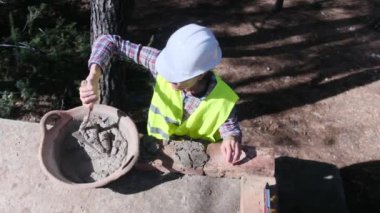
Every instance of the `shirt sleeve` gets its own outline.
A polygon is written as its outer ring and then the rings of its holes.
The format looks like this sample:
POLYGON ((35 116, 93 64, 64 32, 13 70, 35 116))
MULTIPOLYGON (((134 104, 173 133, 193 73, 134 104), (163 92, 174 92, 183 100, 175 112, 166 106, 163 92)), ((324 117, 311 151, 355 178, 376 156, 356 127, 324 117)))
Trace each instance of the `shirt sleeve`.
POLYGON ((104 71, 109 64, 112 57, 115 57, 122 60, 131 59, 135 62, 142 65, 147 68, 151 72, 153 76, 156 76, 155 65, 156 59, 160 52, 160 51, 154 48, 143 46, 131 42, 123 39, 119 36, 115 35, 103 35, 98 37, 93 44, 90 58, 88 62, 89 68, 93 64, 98 64, 104 71))
POLYGON ((224 139, 229 137, 232 136, 237 139, 237 140, 240 144, 242 140, 242 134, 239 123, 237 117, 237 115, 236 108, 234 107, 231 112, 228 119, 227 118, 226 122, 219 127, 219 132, 222 138, 224 139))

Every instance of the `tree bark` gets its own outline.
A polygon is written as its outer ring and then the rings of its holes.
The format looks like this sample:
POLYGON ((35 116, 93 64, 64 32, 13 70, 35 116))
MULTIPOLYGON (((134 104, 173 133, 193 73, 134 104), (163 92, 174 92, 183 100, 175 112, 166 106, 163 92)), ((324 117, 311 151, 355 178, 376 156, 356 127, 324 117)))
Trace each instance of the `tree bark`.
MULTIPOLYGON (((128 21, 130 19, 134 4, 134 0, 91 0, 90 4, 91 8, 91 45, 95 39, 104 34, 114 34, 126 37, 128 21)), ((100 83, 101 90, 100 99, 100 103, 110 105, 125 111, 127 97, 127 93, 125 85, 127 74, 127 69, 126 64, 118 61, 113 61, 110 66, 103 70, 103 77, 100 83)))
POLYGON ((276 12, 280 11, 283 7, 283 4, 284 0, 276 0, 274 10, 276 12))

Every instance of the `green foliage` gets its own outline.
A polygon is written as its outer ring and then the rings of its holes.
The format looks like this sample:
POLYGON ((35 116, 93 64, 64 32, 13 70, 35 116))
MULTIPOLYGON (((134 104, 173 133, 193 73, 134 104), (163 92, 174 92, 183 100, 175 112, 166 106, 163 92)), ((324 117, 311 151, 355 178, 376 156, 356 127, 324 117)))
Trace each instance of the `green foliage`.
POLYGON ((0 100, 0 117, 7 118, 9 118, 11 114, 11 112, 15 105, 16 99, 14 93, 7 91, 3 91, 0 100))
POLYGON ((36 7, 28 7, 28 12, 27 19, 23 30, 24 32, 27 27, 29 28, 28 30, 29 34, 31 33, 34 21, 39 17, 41 16, 41 12, 46 8, 46 4, 44 3, 42 3, 38 8, 36 7))
POLYGON ((10 88, 1 88, 0 110, 1 110, 0 117, 9 117, 17 101, 23 102, 22 107, 19 111, 26 110, 31 110, 36 107, 38 96, 45 95, 52 97, 58 97, 50 100, 57 101, 51 106, 60 106, 67 109, 71 103, 73 105, 78 104, 77 84, 87 71, 87 61, 90 51, 89 31, 80 30, 75 23, 68 23, 61 17, 53 17, 49 7, 45 3, 38 6, 28 7, 28 13, 25 18, 26 23, 16 27, 12 13, 9 13, 10 32, 8 37, 0 39, 0 87, 2 82, 14 82, 14 86, 10 88), (47 21, 55 20, 54 25, 46 26, 43 23, 47 21))
POLYGON ((24 80, 20 80, 16 82, 16 86, 20 92, 20 97, 24 103, 24 107, 26 110, 30 110, 34 108, 36 106, 37 100, 37 94, 30 85, 30 83, 28 79, 24 80))

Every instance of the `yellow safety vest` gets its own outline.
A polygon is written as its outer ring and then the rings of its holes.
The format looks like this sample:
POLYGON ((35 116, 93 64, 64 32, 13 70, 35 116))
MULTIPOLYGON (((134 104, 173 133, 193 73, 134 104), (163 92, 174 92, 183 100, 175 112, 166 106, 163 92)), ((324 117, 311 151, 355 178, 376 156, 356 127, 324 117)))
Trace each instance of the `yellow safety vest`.
POLYGON ((165 80, 162 76, 157 75, 154 91, 148 116, 148 134, 158 139, 164 139, 169 140, 171 135, 183 136, 187 136, 193 139, 200 139, 214 142, 221 139, 218 128, 226 121, 239 97, 237 95, 220 77, 216 76, 217 83, 215 87, 205 99, 200 104, 196 110, 191 114, 187 120, 182 121, 183 113, 183 96, 181 91, 173 89, 170 83, 165 80))

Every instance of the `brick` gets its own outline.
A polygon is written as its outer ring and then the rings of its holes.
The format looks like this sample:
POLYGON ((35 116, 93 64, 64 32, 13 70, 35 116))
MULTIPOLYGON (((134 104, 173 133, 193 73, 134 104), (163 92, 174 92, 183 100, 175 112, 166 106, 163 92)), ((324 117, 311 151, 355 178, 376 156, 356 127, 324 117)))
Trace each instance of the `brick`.
POLYGON ((243 146, 242 148, 245 152, 247 156, 235 165, 226 162, 220 149, 220 143, 208 145, 207 149, 207 153, 210 157, 210 160, 205 164, 204 171, 207 176, 220 177, 224 177, 239 178, 243 176, 255 175, 268 177, 272 177, 274 174, 274 154, 273 149, 267 148, 263 148, 257 149, 252 146, 243 146))

